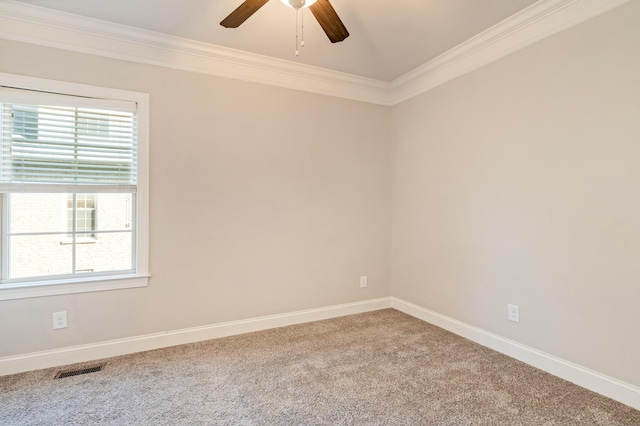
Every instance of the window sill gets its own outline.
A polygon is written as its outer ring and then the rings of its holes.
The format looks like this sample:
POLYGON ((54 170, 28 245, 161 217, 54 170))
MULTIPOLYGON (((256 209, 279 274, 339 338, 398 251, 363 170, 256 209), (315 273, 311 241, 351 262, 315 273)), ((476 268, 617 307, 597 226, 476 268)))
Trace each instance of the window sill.
POLYGON ((25 282, 0 285, 0 301, 29 298, 102 291, 144 287, 148 286, 149 275, 135 275, 125 275, 101 277, 92 277, 63 280, 31 282, 25 282))

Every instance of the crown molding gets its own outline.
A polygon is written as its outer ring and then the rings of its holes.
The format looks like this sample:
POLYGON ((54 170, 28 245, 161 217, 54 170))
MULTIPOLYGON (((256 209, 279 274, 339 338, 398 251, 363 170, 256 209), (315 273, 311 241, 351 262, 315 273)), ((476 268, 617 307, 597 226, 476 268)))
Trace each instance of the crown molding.
POLYGON ((269 85, 388 106, 395 105, 499 59, 525 47, 623 4, 631 0, 541 0, 417 68, 391 82, 387 82, 209 44, 76 15, 9 0, 0 2, 0 38, 100 56, 269 85))
POLYGON ((526 47, 536 42, 562 31, 630 1, 631 0, 540 0, 530 6, 402 76, 391 83, 390 104, 395 105, 418 95, 526 47))
POLYGON ((384 105, 388 104, 389 83, 340 72, 228 48, 211 44, 122 25, 13 1, 0 1, 0 38, 94 55, 235 79, 384 105))

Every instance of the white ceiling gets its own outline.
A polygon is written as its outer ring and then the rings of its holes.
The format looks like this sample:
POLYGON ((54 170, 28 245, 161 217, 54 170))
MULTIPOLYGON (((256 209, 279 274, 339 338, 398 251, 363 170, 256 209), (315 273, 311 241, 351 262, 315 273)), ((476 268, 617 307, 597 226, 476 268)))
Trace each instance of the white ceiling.
POLYGON ((342 43, 331 44, 309 11, 305 13, 305 46, 300 55, 295 58, 295 11, 285 6, 278 0, 271 0, 237 29, 225 29, 218 24, 244 0, 18 0, 21 2, 127 25, 231 48, 385 81, 392 81, 537 1, 529 0, 330 0, 351 35, 342 43))

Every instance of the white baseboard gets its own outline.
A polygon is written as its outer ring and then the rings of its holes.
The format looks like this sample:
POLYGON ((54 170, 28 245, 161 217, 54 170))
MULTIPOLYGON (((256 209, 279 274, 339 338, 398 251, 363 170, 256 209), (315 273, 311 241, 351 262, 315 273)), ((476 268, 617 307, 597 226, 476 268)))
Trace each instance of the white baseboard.
POLYGON ((570 362, 553 356, 484 330, 397 298, 391 298, 391 306, 395 309, 432 324, 533 366, 575 384, 640 410, 640 388, 570 362))
POLYGON ((190 328, 95 343, 8 357, 0 358, 0 376, 88 361, 166 347, 196 342, 313 321, 378 310, 391 307, 391 297, 364 301, 280 314, 190 328))
POLYGON ((516 342, 403 300, 389 297, 274 315, 177 330, 39 352, 15 356, 0 358, 0 376, 5 375, 87 361, 224 337, 279 327, 383 309, 391 307, 514 358, 585 388, 640 410, 640 388, 516 342))

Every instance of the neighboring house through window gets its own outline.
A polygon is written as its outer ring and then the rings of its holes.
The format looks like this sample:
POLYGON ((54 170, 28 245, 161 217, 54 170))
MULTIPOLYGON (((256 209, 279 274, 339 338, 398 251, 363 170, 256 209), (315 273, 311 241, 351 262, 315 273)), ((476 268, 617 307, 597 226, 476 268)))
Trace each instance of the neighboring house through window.
POLYGON ((86 238, 88 237, 93 239, 97 238, 94 232, 96 229, 96 194, 87 194, 77 193, 67 195, 67 229, 71 238, 74 233, 81 235, 86 238))
POLYGON ((18 105, 12 107, 11 111, 12 125, 12 135, 15 137, 21 137, 27 140, 36 140, 38 136, 38 114, 36 109, 24 106, 16 106, 18 105))

